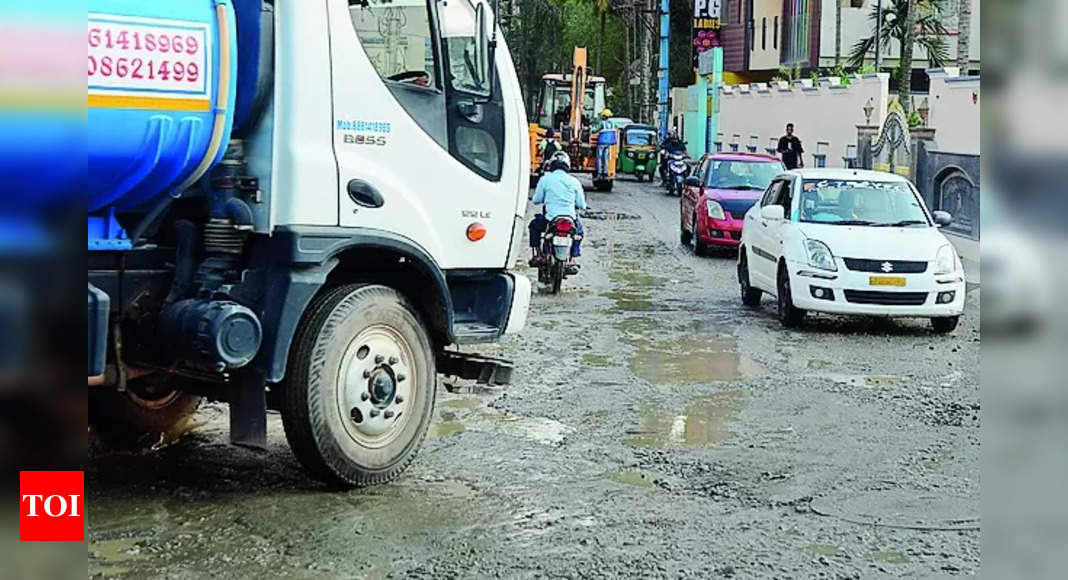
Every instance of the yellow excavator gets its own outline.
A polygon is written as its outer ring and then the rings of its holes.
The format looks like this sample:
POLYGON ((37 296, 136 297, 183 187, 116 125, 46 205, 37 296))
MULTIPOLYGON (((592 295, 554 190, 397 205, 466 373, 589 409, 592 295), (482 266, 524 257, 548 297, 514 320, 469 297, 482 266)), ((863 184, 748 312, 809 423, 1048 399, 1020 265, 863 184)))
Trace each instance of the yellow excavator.
POLYGON ((594 130, 594 125, 600 126, 599 119, 601 112, 605 110, 605 78, 589 74, 587 63, 587 48, 575 46, 571 71, 565 74, 551 73, 543 75, 536 108, 529 126, 529 135, 532 161, 531 170, 531 182, 535 183, 540 175, 543 162, 540 145, 551 127, 571 159, 572 171, 592 174, 594 187, 599 191, 610 191, 615 177, 618 152, 618 129, 594 130), (597 158, 599 141, 604 148, 604 163, 598 168, 597 158))

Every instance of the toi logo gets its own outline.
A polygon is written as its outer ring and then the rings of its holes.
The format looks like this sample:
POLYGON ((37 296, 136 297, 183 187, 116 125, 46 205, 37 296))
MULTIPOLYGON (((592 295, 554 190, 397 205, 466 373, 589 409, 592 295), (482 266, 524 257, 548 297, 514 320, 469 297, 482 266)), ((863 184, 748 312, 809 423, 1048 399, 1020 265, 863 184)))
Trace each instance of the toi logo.
POLYGON ((84 541, 84 471, 22 471, 20 475, 20 541, 84 541))

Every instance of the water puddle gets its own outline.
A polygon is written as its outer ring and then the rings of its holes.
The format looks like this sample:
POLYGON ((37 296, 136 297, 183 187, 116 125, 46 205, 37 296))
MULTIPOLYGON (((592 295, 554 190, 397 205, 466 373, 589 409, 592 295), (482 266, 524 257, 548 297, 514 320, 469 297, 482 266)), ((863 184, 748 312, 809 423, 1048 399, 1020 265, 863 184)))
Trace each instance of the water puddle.
POLYGON ((868 554, 867 557, 870 561, 893 564, 899 564, 906 563, 910 560, 901 552, 897 551, 876 551, 868 554))
POLYGON ((735 390, 715 394, 697 400, 677 414, 657 407, 646 407, 641 412, 641 428, 628 431, 629 437, 624 441, 628 446, 662 448, 677 446, 712 446, 722 444, 735 434, 728 429, 729 423, 734 420, 748 397, 747 391, 735 390))
POLYGON ((542 417, 531 418, 508 415, 509 416, 500 416, 499 423, 504 427, 503 432, 515 433, 541 444, 555 446, 562 444, 567 435, 571 432, 571 428, 557 421, 542 417))
POLYGON ((141 557, 137 538, 121 538, 117 539, 94 541, 89 543, 89 576, 111 576, 127 574, 132 571, 127 564, 141 557))
POLYGON ((467 429, 464 424, 458 421, 444 421, 442 422, 432 422, 428 429, 426 437, 431 439, 442 438, 458 434, 463 432, 467 429))
POLYGON ((616 302, 614 306, 605 311, 610 314, 617 314, 635 312, 654 312, 662 309, 651 300, 651 295, 646 293, 637 293, 626 290, 614 290, 603 293, 604 296, 616 302))
POLYGON ((801 551, 812 556, 817 556, 834 557, 840 555, 840 551, 838 547, 826 544, 810 544, 800 548, 801 551))
POLYGON ((632 373, 653 384, 659 385, 703 383, 735 380, 763 375, 765 371, 758 363, 738 353, 736 340, 730 337, 709 339, 689 338, 657 341, 645 339, 625 341, 638 349, 629 358, 628 365, 632 373))
POLYGON ((639 487, 648 488, 654 487, 656 481, 662 477, 659 474, 632 469, 624 469, 620 470, 607 472, 605 476, 609 479, 618 483, 639 487))
POLYGON ((622 318, 612 325, 621 332, 628 334, 633 334, 642 335, 656 330, 659 326, 659 322, 653 318, 641 316, 622 318))
POLYGON ((641 272, 641 264, 636 262, 620 261, 613 263, 608 276, 611 282, 612 289, 603 293, 602 296, 610 299, 616 304, 611 308, 607 309, 609 313, 648 312, 666 309, 662 305, 653 301, 652 292, 666 284, 663 278, 641 272))
POLYGON ((532 440, 540 444, 555 446, 562 444, 566 437, 573 429, 557 421, 544 417, 526 417, 504 413, 487 405, 486 400, 478 397, 439 398, 435 419, 428 429, 427 437, 431 439, 443 438, 466 432, 489 432, 513 435, 532 440))
POLYGON ((605 355, 587 353, 582 355, 581 359, 584 366, 607 368, 615 366, 611 358, 605 355))

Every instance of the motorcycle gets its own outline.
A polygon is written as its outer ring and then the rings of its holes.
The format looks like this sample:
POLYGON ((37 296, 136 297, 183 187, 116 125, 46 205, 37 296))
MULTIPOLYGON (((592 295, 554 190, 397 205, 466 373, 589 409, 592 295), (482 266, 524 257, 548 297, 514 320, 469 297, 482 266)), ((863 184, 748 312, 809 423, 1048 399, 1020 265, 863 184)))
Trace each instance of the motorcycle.
POLYGON ((690 174, 691 168, 687 160, 686 154, 682 152, 673 152, 668 155, 668 172, 668 182, 667 186, 669 195, 681 196, 682 191, 685 180, 690 174))
POLYGON ((542 238, 540 261, 538 268, 539 281, 550 286, 552 295, 560 292, 563 279, 569 275, 568 269, 572 262, 572 247, 575 241, 580 239, 575 222, 571 217, 562 216, 554 219, 545 229, 542 238))

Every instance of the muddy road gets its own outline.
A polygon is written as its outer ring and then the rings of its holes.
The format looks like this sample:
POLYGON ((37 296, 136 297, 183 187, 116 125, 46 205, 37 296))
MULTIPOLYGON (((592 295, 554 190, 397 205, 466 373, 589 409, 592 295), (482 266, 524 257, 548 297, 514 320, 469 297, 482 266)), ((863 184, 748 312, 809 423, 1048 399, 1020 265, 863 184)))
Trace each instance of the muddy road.
POLYGON ((435 420, 421 453, 406 474, 393 484, 351 493, 330 493, 305 477, 287 448, 278 415, 270 417, 270 449, 260 454, 228 446, 225 407, 204 405, 192 434, 156 454, 97 457, 87 473, 89 574, 98 577, 250 578, 925 578, 976 574, 979 567, 979 347, 977 291, 958 330, 949 336, 932 335, 926 322, 814 317, 798 332, 781 328, 768 297, 758 312, 740 307, 732 256, 697 258, 678 243, 678 201, 652 185, 621 180, 611 194, 587 193, 596 219, 587 219, 582 273, 565 281, 562 296, 535 295, 527 331, 482 351, 517 361, 515 385, 489 390, 461 382, 439 391, 435 420))

